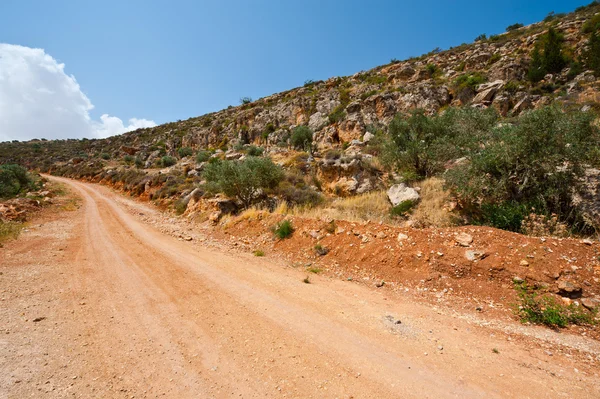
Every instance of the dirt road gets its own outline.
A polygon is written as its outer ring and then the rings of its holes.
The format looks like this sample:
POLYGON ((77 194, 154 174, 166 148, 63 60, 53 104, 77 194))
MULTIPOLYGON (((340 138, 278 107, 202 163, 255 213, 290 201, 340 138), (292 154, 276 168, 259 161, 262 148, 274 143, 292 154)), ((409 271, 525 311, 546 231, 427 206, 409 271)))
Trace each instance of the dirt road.
MULTIPOLYGON (((69 185, 82 200, 80 209, 53 213, 36 223, 19 239, 0 250, 0 398, 49 397, 114 398, 259 398, 268 397, 315 398, 595 398, 600 397, 600 379, 594 359, 581 364, 581 356, 569 356, 567 351, 549 352, 517 336, 509 337, 496 328, 482 327, 466 318, 443 314, 428 306, 382 293, 354 283, 314 276, 309 284, 302 283, 305 274, 273 260, 221 251, 166 235, 141 220, 138 214, 153 211, 140 204, 136 215, 122 205, 115 193, 104 187, 55 178, 69 185)), ((544 331, 550 338, 580 349, 592 359, 600 353, 598 341, 544 331)))

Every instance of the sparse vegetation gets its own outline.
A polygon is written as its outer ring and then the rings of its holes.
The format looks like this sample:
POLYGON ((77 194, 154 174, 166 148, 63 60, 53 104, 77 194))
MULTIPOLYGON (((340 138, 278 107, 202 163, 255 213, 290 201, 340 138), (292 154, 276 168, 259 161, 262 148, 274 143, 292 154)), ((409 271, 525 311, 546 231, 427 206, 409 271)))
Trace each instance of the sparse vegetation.
POLYGON ((273 230, 275 235, 278 239, 285 239, 291 237, 294 231, 293 225, 292 225, 291 221, 290 221, 286 219, 277 224, 273 230))
POLYGON ((516 24, 509 25, 506 29, 507 32, 511 32, 512 31, 517 30, 523 27, 524 25, 520 23, 514 23, 516 24))
POLYGON ((17 239, 24 224, 16 222, 5 222, 0 219, 0 247, 3 242, 13 239, 17 239))
POLYGON ((192 148, 188 147, 182 147, 178 149, 177 152, 180 158, 188 157, 189 156, 193 155, 193 151, 192 148))
POLYGON ((252 103, 252 101, 253 101, 251 97, 243 97, 239 99, 240 104, 244 105, 252 103))
POLYGON ((199 163, 207 162, 211 157, 212 154, 208 151, 199 151, 196 156, 196 162, 199 163))
POLYGON ((168 156, 163 156, 160 160, 160 166, 163 167, 169 167, 174 165, 178 162, 177 161, 174 157, 168 156))
POLYGON ((265 255, 264 251, 262 250, 255 250, 254 252, 253 250, 253 255, 257 257, 264 257, 265 255))
POLYGON ((597 310, 590 312, 574 304, 566 305, 558 301, 552 296, 548 294, 539 292, 539 290, 529 286, 525 283, 514 284, 518 295, 519 303, 515 305, 515 312, 523 322, 528 322, 534 324, 540 324, 555 328, 564 328, 572 324, 594 325, 596 322, 595 318, 597 310))
POLYGON ((320 244, 316 244, 314 247, 315 252, 320 256, 324 256, 328 254, 329 253, 329 249, 320 244))

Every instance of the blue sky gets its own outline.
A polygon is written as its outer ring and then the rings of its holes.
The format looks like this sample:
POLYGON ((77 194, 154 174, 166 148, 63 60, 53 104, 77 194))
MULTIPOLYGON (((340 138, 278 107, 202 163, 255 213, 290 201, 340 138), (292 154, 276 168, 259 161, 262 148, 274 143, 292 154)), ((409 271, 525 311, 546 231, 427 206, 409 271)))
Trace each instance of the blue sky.
POLYGON ((307 79, 319 80, 334 76, 348 75, 386 63, 392 58, 402 59, 427 52, 438 46, 444 48, 471 41, 481 33, 501 33, 506 26, 516 22, 527 24, 541 20, 549 11, 566 12, 591 1, 550 0, 458 1, 314 1, 276 1, 106 0, 100 1, 52 0, 1 0, 0 5, 0 42, 41 49, 65 66, 66 75, 73 75, 94 106, 89 114, 95 120, 102 114, 117 115, 121 118, 144 117, 160 123, 196 116, 237 104, 241 96, 257 98, 301 85, 307 79))

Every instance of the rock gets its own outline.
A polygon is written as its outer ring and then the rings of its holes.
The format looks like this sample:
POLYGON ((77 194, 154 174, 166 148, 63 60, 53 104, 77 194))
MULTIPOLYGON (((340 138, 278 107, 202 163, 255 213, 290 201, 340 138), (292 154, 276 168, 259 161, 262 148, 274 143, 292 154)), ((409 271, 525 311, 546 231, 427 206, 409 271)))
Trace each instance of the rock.
POLYGON ((316 240, 320 239, 320 235, 318 231, 314 230, 313 230, 309 232, 309 235, 314 239, 318 239, 316 240))
POLYGON ((473 100, 473 104, 487 103, 491 102, 494 98, 495 95, 499 89, 503 86, 505 82, 501 80, 497 80, 489 83, 481 84, 478 88, 478 93, 473 100))
POLYGON ((581 241, 581 243, 589 246, 593 245, 593 241, 590 239, 585 239, 581 241))
POLYGON ((135 155, 139 150, 139 148, 125 146, 121 146, 120 149, 123 152, 129 155, 135 155))
POLYGON ((323 114, 319 112, 313 113, 310 117, 308 124, 310 128, 314 131, 318 131, 329 124, 328 116, 323 114))
POLYGON ((363 142, 366 143, 367 143, 372 140, 375 136, 375 135, 369 132, 366 132, 363 137, 363 142))
POLYGON ((407 240, 409 237, 409 236, 403 233, 399 233, 397 237, 397 240, 400 242, 407 240))
POLYGON ((407 186, 403 183, 394 185, 387 191, 387 196, 394 207, 405 201, 410 201, 417 202, 420 198, 418 192, 413 188, 407 186))
POLYGON ((520 284, 524 282, 524 279, 518 276, 514 276, 512 281, 517 284, 520 284))
POLYGON ((531 109, 532 105, 531 99, 527 96, 526 96, 515 105, 513 109, 513 114, 517 115, 526 110, 531 109))
POLYGON ((461 232, 462 233, 458 233, 455 237, 455 241, 460 245, 464 247, 469 247, 470 245, 473 241, 473 237, 467 233, 461 232))
POLYGON ((498 90, 502 88, 504 86, 505 82, 502 80, 495 80, 495 81, 487 83, 480 84, 477 89, 478 92, 481 92, 486 91, 490 89, 494 89, 498 90))
POLYGON ((595 298, 581 298, 580 301, 582 305, 583 306, 590 310, 594 310, 600 308, 600 300, 595 298))
POLYGON ((377 288, 380 288, 384 286, 385 285, 385 281, 382 280, 381 282, 375 284, 377 288))
POLYGON ((568 280, 562 279, 557 282, 558 294, 562 296, 573 297, 581 296, 582 291, 582 287, 576 283, 575 283, 568 280))
POLYGON ((218 211, 217 211, 210 213, 208 220, 213 224, 219 223, 218 222, 222 215, 222 212, 218 211))
POLYGON ((521 260, 520 262, 520 266, 525 266, 525 267, 529 266, 529 262, 525 260, 521 260))
POLYGON ((476 261, 484 259, 487 255, 485 252, 476 250, 466 250, 465 255, 466 259, 470 261, 476 261))
POLYGON ((377 233, 376 237, 379 239, 383 239, 387 238, 387 234, 385 232, 381 231, 377 233))

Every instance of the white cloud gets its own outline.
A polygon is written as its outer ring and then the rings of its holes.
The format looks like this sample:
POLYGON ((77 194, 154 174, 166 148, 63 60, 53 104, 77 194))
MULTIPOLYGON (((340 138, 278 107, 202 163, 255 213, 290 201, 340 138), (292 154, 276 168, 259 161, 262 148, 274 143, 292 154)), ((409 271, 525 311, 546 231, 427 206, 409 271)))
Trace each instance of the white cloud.
POLYGON ((153 120, 131 118, 127 127, 120 118, 103 114, 99 121, 92 120, 89 113, 94 107, 89 99, 81 90, 74 76, 65 74, 64 64, 60 64, 43 50, 14 45, 0 43, 0 141, 15 140, 29 140, 35 138, 57 139, 70 138, 100 138, 119 134, 139 128, 157 126, 153 120))

